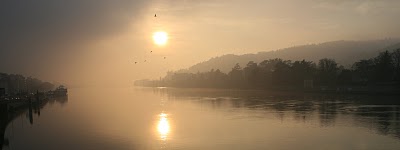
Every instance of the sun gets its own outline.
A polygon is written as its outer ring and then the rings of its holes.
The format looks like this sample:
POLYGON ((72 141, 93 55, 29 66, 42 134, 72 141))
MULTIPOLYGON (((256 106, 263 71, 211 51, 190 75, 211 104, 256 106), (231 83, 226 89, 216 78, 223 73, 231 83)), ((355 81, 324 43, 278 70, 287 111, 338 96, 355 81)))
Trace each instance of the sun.
POLYGON ((168 40, 168 34, 166 32, 162 31, 158 31, 158 32, 153 33, 153 40, 155 44, 161 46, 166 44, 168 40))

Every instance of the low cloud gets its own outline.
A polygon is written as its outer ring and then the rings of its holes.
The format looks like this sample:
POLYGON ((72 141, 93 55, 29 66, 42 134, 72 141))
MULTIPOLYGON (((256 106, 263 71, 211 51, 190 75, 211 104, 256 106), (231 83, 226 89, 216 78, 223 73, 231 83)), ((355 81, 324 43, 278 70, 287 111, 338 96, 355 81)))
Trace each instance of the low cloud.
POLYGON ((55 63, 50 60, 69 56, 71 60, 75 56, 79 55, 79 52, 72 52, 86 43, 90 41, 121 33, 130 28, 132 24, 140 18, 142 12, 150 5, 151 1, 147 0, 33 0, 0 0, 0 7, 0 68, 2 72, 24 72, 39 65, 55 63))

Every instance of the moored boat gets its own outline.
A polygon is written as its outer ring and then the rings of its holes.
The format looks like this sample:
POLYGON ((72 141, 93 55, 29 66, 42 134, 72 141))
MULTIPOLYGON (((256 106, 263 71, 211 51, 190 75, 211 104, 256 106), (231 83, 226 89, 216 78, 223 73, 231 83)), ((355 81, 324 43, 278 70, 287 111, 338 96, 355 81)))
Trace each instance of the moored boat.
POLYGON ((64 86, 63 85, 59 86, 59 87, 55 89, 53 94, 55 95, 53 96, 67 96, 68 92, 67 88, 64 86))

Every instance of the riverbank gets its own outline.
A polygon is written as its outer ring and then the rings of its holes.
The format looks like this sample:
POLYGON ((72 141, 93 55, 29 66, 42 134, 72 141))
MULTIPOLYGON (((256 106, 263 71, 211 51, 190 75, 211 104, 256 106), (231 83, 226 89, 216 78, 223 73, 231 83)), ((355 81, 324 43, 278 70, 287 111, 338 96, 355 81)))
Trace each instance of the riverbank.
MULTIPOLYGON (((349 86, 331 87, 323 86, 310 88, 306 88, 293 86, 278 86, 274 87, 238 87, 234 88, 222 87, 166 87, 168 88, 172 88, 193 89, 210 89, 208 88, 216 89, 237 90, 258 90, 265 91, 286 92, 307 93, 319 93, 324 94, 322 93, 337 94, 350 94, 371 95, 400 95, 400 89, 399 87, 391 86, 349 86)), ((150 87, 155 88, 159 86, 136 86, 139 87, 150 87)))

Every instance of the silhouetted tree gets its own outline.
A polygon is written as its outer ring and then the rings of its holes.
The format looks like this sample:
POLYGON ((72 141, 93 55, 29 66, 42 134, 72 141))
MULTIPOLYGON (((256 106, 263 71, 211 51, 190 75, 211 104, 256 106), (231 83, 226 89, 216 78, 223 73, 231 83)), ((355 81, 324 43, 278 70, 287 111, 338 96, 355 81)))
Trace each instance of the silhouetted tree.
POLYGON ((394 67, 394 71, 395 75, 394 74, 394 78, 398 83, 400 80, 400 49, 395 50, 392 54, 394 67))
POLYGON ((353 71, 349 69, 344 68, 344 66, 340 66, 338 70, 339 70, 339 74, 337 78, 337 81, 339 85, 351 85, 352 83, 353 75, 353 71))
POLYGON ((257 63, 256 63, 252 61, 248 62, 248 63, 244 69, 244 77, 246 80, 250 85, 254 85, 256 84, 256 80, 258 72, 258 68, 257 63))
POLYGON ((301 61, 295 61, 292 65, 292 71, 291 76, 292 74, 292 79, 294 79, 294 84, 297 85, 302 86, 305 79, 306 80, 310 80, 314 78, 316 70, 316 64, 311 61, 307 61, 303 60, 301 61))
POLYGON ((287 85, 291 83, 289 82, 292 82, 292 79, 288 77, 292 76, 291 75, 291 61, 279 61, 275 64, 275 68, 272 74, 274 81, 275 84, 287 85))
POLYGON ((48 82, 44 82, 38 79, 30 77, 27 78, 21 75, 17 74, 12 74, 0 73, 0 88, 6 88, 8 92, 7 93, 7 94, 12 95, 22 95, 28 93, 32 93, 38 91, 48 91, 53 89, 54 85, 48 82))
POLYGON ((318 70, 319 82, 321 85, 325 85, 332 86, 336 83, 337 71, 338 69, 336 61, 332 59, 325 58, 320 60, 319 61, 318 66, 318 70))
POLYGON ((353 68, 356 74, 355 75, 357 78, 359 83, 360 82, 364 84, 366 84, 368 83, 373 79, 375 64, 372 58, 367 60, 361 60, 353 64, 353 68))
POLYGON ((262 61, 258 66, 259 69, 258 74, 259 79, 257 80, 264 86, 271 86, 273 84, 274 80, 273 76, 272 75, 273 73, 276 69, 276 63, 284 61, 281 59, 277 58, 275 59, 271 59, 262 61))
POLYGON ((239 64, 237 63, 232 69, 229 73, 229 75, 232 86, 238 87, 243 86, 243 79, 244 81, 243 75, 243 71, 239 64))
POLYGON ((258 64, 253 61, 249 61, 244 69, 237 63, 228 74, 222 72, 218 69, 212 69, 208 72, 186 73, 176 73, 168 72, 166 77, 161 80, 140 80, 134 84, 145 86, 162 86, 185 87, 203 87, 226 88, 263 88, 278 87, 284 89, 303 88, 304 80, 314 80, 313 87, 324 86, 328 86, 331 88, 339 86, 348 86, 373 85, 380 82, 390 82, 384 85, 391 85, 392 81, 398 80, 398 76, 400 71, 400 49, 391 54, 388 51, 380 53, 376 58, 365 60, 361 60, 353 64, 352 68, 339 67, 335 60, 326 58, 319 60, 318 65, 311 61, 302 60, 298 61, 283 60, 278 58, 274 59, 265 60, 258 64))
POLYGON ((378 57, 375 58, 375 65, 376 63, 375 72, 374 70, 375 74, 374 80, 378 82, 387 82, 392 80, 393 78, 393 63, 391 54, 387 51, 380 53, 378 57))

